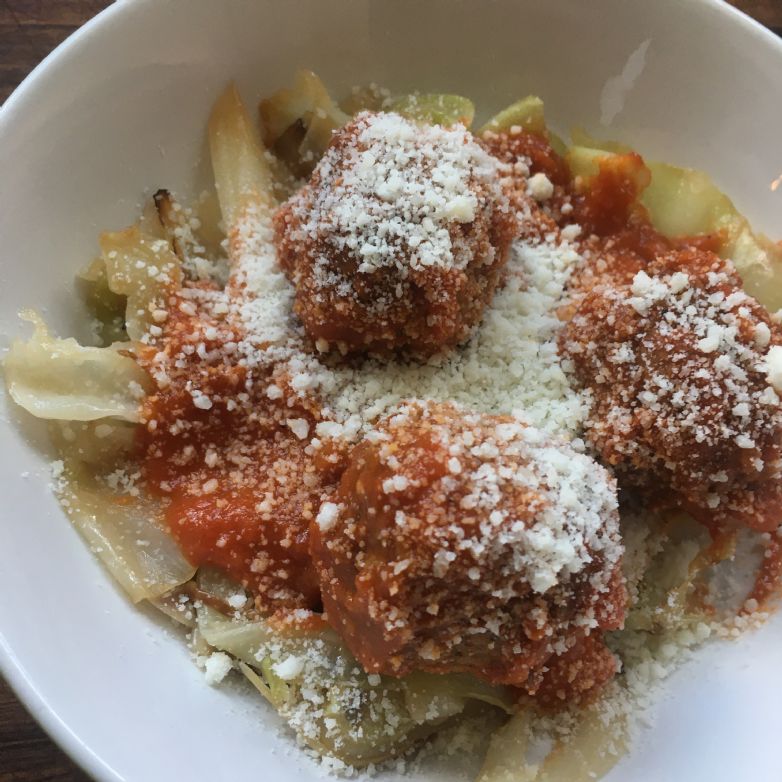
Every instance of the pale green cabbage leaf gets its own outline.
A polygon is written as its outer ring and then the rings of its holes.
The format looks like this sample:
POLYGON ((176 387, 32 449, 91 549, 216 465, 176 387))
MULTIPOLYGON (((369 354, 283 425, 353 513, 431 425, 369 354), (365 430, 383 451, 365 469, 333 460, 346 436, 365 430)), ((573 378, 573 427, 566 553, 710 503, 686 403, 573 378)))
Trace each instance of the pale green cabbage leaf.
POLYGON ((47 419, 86 421, 112 417, 134 422, 139 420, 140 403, 150 386, 150 379, 134 359, 120 351, 129 348, 126 344, 102 348, 81 346, 73 338, 61 339, 51 336, 39 315, 27 312, 23 316, 35 325, 34 335, 27 341, 16 341, 11 346, 4 363, 4 373, 9 392, 14 401, 34 416, 47 419))

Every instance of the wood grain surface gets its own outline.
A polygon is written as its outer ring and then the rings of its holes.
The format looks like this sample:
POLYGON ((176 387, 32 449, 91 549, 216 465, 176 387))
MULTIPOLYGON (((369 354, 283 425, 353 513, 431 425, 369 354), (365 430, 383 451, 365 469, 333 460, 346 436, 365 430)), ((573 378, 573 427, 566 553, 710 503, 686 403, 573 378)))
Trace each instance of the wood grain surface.
MULTIPOLYGON (((111 4, 111 0, 0 0, 0 104, 5 100, 22 80, 45 56, 72 32, 93 16, 111 4)), ((41 730, 18 701, 0 677, 0 782, 89 782, 89 777, 78 769, 41 730)), ((782 36, 782 0, 737 0, 732 3, 782 36)))

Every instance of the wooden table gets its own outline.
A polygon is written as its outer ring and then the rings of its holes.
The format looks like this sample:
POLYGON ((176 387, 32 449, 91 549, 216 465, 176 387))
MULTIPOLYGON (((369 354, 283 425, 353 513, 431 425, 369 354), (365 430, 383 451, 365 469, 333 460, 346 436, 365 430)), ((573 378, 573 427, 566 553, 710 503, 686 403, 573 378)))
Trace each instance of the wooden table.
MULTIPOLYGON (((111 4, 111 0, 0 0, 0 102, 4 101, 17 85, 38 62, 73 31, 101 10, 111 4)), ((27 713, 4 682, 0 678, 0 782, 88 782, 89 778, 74 765, 51 741, 27 713)), ((734 0, 733 4, 745 11, 782 36, 782 0, 734 0)))

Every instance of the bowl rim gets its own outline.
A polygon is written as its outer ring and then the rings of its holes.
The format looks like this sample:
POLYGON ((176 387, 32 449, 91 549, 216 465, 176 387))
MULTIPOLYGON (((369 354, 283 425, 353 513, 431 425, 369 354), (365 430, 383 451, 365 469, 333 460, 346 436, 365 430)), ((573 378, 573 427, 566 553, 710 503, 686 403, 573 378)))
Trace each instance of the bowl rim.
MULTIPOLYGON (((0 673, 14 694, 37 723, 53 741, 80 769, 99 782, 127 782, 124 777, 99 756, 99 751, 91 748, 77 735, 59 715, 44 693, 38 689, 32 677, 27 673, 22 660, 18 658, 0 626, 0 673)), ((40 84, 44 83, 52 69, 68 57, 77 55, 82 42, 100 34, 102 30, 115 23, 120 22, 124 14, 146 4, 147 0, 116 0, 73 32, 40 61, 13 91, 0 108, 0 135, 12 128, 18 116, 23 115, 28 105, 35 101, 35 94, 40 84)))
MULTIPOLYGON (((21 703, 59 748, 85 772, 99 782, 129 782, 118 771, 110 766, 99 754, 100 748, 92 749, 63 720, 27 671, 0 627, 0 674, 21 703)), ((0 135, 9 132, 16 121, 36 99, 36 92, 52 71, 72 57, 77 57, 82 44, 101 35, 102 31, 122 22, 124 15, 142 13, 145 6, 155 7, 153 0, 114 0, 114 2, 99 12, 71 34, 40 61, 15 89, 0 108, 0 135)), ((762 40, 782 57, 782 37, 725 0, 690 0, 694 6, 697 2, 698 13, 712 13, 724 16, 729 23, 762 40)))

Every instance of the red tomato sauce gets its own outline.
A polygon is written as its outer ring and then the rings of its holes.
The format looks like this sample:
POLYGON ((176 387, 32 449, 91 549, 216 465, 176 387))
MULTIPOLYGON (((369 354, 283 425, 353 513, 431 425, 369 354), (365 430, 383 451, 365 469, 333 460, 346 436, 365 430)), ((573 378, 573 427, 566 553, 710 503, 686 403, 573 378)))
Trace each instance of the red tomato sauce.
MULTIPOLYGON (((215 565, 255 594, 257 607, 268 614, 280 609, 321 608, 317 578, 310 560, 309 528, 325 495, 333 491, 340 477, 343 454, 307 453, 305 440, 295 436, 286 422, 295 417, 314 427, 320 414, 315 404, 291 403, 287 394, 273 403, 263 391, 245 393, 247 368, 229 361, 211 365, 194 355, 171 377, 171 385, 148 399, 143 417, 151 423, 140 434, 144 476, 150 491, 164 501, 166 525, 192 565, 215 565), (194 406, 189 387, 207 388, 215 402, 207 411, 194 406), (248 399, 231 409, 229 402, 243 393, 248 399)), ((604 260, 605 273, 616 279, 629 280, 652 259, 673 249, 688 247, 717 252, 725 240, 720 234, 669 239, 655 230, 638 198, 651 176, 641 157, 633 153, 601 159, 597 174, 577 188, 567 164, 545 136, 524 132, 512 134, 496 134, 483 140, 489 151, 510 164, 522 157, 530 160, 530 173, 544 173, 558 189, 552 202, 558 211, 567 200, 573 207, 561 224, 578 223, 590 249, 604 260)), ((206 350, 221 349, 231 336, 211 341, 204 334, 206 324, 195 316, 182 313, 174 306, 157 349, 176 357, 187 344, 204 343, 206 350)), ((753 595, 760 603, 768 597, 782 578, 782 554, 779 539, 774 539, 753 595)), ((376 525, 387 521, 380 517, 373 520, 376 525)), ((541 211, 541 220, 553 224, 541 211)))
POLYGON ((564 187, 569 187, 571 176, 567 163, 553 148, 547 136, 525 131, 513 133, 485 133, 481 140, 483 144, 496 158, 505 163, 513 164, 522 159, 529 160, 529 174, 544 173, 552 183, 564 187))
POLYGON ((622 154, 599 159, 599 172, 589 180, 588 189, 574 197, 574 220, 581 225, 584 232, 604 236, 618 233, 626 229, 632 217, 639 213, 644 215, 643 208, 638 205, 638 197, 651 180, 651 174, 638 153, 622 154))
MULTIPOLYGON (((258 609, 268 612, 281 608, 320 608, 319 588, 309 557, 309 524, 317 512, 327 473, 319 472, 305 451, 306 441, 298 438, 285 423, 295 417, 310 426, 314 423, 313 411, 270 401, 265 393, 244 394, 246 400, 238 406, 234 401, 245 391, 247 376, 246 368, 227 361, 209 365, 197 358, 172 375, 169 387, 147 400, 144 418, 155 423, 142 430, 140 446, 144 455, 144 474, 149 490, 165 502, 165 523, 187 559, 195 566, 214 565, 255 594, 258 609), (207 389, 212 405, 207 411, 196 407, 188 387, 196 382, 199 389, 207 389)), ((178 313, 167 326, 166 351, 182 356, 182 348, 200 328, 196 320, 178 313)), ((213 341, 204 348, 213 350, 221 346, 213 341)))

